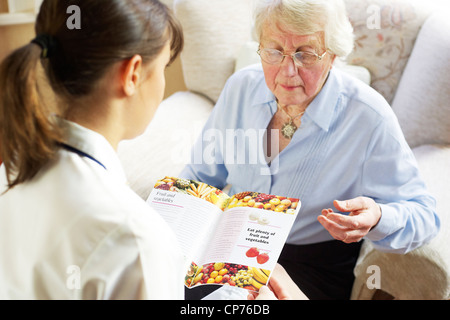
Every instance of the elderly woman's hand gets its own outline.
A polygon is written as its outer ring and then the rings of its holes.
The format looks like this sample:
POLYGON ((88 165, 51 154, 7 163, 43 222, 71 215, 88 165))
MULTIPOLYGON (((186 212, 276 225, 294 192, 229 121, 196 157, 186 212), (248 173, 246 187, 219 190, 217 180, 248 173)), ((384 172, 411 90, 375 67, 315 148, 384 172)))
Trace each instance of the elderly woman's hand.
POLYGON ((322 210, 322 215, 318 216, 318 221, 322 224, 335 239, 348 243, 358 242, 377 224, 381 217, 381 209, 377 203, 372 199, 364 197, 359 197, 354 199, 343 201, 334 201, 334 205, 336 209, 342 212, 350 212, 346 215, 336 213, 331 209, 326 209, 322 210))

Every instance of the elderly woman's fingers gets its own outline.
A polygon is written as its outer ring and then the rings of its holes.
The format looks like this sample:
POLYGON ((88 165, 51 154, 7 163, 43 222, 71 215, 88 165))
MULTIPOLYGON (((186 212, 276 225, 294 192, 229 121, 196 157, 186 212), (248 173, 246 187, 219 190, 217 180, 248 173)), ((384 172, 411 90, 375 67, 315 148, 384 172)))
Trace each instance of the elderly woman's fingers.
POLYGON ((344 241, 347 236, 347 232, 350 231, 348 228, 344 228, 344 227, 331 220, 325 215, 320 215, 317 219, 328 232, 337 240, 344 241))
POLYGON ((327 218, 336 223, 346 228, 354 230, 359 229, 364 229, 369 228, 371 227, 370 222, 366 221, 368 220, 364 218, 364 215, 355 215, 349 216, 337 213, 331 212, 333 213, 328 213, 327 218))
POLYGON ((333 203, 337 210, 341 211, 342 212, 351 212, 369 209, 371 205, 370 199, 368 198, 362 197, 358 197, 350 200, 341 201, 335 200, 333 203))
MULTIPOLYGON (((357 242, 361 240, 367 233, 366 227, 362 229, 350 227, 341 224, 336 221, 342 221, 339 216, 348 217, 343 215, 335 213, 329 213, 325 215, 323 210, 322 215, 318 216, 318 220, 322 225, 335 239, 348 243, 357 242), (333 217, 336 219, 332 219, 333 217), (336 218, 339 217, 339 219, 336 218)), ((351 222, 347 224, 349 225, 355 226, 356 224, 351 222)), ((349 221, 345 220, 346 224, 349 221)))
POLYGON ((327 216, 328 214, 333 212, 333 210, 331 209, 323 209, 322 211, 322 215, 327 216))
MULTIPOLYGON (((340 211, 345 212, 349 212, 349 216, 334 216, 334 218, 341 220, 339 223, 350 228, 357 229, 361 229, 367 232, 378 223, 381 217, 381 208, 373 199, 365 197, 359 197, 350 200, 342 201, 334 201, 334 206, 340 211)), ((331 215, 330 217, 332 220, 333 218, 331 215)))
POLYGON ((374 200, 366 197, 360 197, 343 201, 334 201, 334 205, 340 212, 349 212, 349 215, 336 213, 331 209, 326 209, 322 210, 322 214, 317 219, 331 235, 336 239, 347 243, 358 242, 377 224, 381 216, 381 210, 374 200))

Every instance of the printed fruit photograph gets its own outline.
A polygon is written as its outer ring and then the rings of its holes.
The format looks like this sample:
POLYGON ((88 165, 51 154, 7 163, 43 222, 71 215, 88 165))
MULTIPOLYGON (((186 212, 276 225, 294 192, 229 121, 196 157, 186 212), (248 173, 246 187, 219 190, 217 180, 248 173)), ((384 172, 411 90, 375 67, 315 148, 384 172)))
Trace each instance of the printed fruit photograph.
MULTIPOLYGON (((250 212, 249 216, 249 220, 257 223, 261 225, 268 225, 270 222, 268 215, 262 214, 263 211, 261 211, 257 210, 259 211, 254 211, 250 212)), ((295 212, 295 210, 293 209, 287 209, 290 210, 294 210, 294 214, 295 212)))
POLYGON ((263 286, 267 284, 270 275, 270 271, 265 269, 255 268, 257 267, 253 267, 249 268, 249 271, 252 276, 250 282, 250 284, 258 290, 263 286))
POLYGON ((185 194, 193 196, 199 198, 203 199, 211 203, 224 210, 228 204, 230 197, 221 191, 221 190, 198 181, 180 178, 168 177, 165 178, 157 181, 154 187, 155 189, 166 190, 185 194))
POLYGON ((204 284, 227 285, 238 287, 253 291, 258 291, 263 285, 267 284, 268 278, 269 280, 270 271, 268 270, 245 266, 246 265, 218 262, 220 263, 209 263, 198 267, 193 261, 185 278, 185 285, 188 287, 204 284))
POLYGON ((299 199, 282 197, 278 196, 261 193, 253 192, 241 192, 231 197, 228 207, 250 207, 289 214, 295 214, 297 208, 299 204, 299 199))
POLYGON ((269 257, 268 253, 260 252, 260 249, 256 248, 257 247, 252 247, 246 251, 246 256, 250 258, 256 258, 257 263, 260 264, 265 264, 268 260, 269 262, 269 257))
POLYGON ((186 274, 185 279, 185 285, 188 287, 190 287, 195 281, 197 275, 201 273, 203 266, 199 266, 192 262, 186 274))
POLYGON ((256 259, 259 265, 260 264, 265 264, 269 259, 269 255, 266 253, 263 253, 259 254, 256 258, 256 259))
POLYGON ((235 286, 237 285, 232 278, 241 271, 249 270, 247 266, 235 264, 217 262, 213 263, 206 264, 198 268, 194 274, 191 273, 191 268, 196 264, 192 263, 187 275, 186 274, 186 279, 190 278, 192 280, 185 280, 186 286, 190 287, 201 284, 219 284, 235 286))
POLYGON ((259 249, 255 247, 250 248, 246 253, 246 256, 251 258, 253 257, 257 257, 259 254, 259 249))
POLYGON ((165 178, 157 181, 154 186, 155 189, 178 192, 179 190, 175 185, 175 183, 177 179, 176 178, 168 177, 166 176, 165 178))

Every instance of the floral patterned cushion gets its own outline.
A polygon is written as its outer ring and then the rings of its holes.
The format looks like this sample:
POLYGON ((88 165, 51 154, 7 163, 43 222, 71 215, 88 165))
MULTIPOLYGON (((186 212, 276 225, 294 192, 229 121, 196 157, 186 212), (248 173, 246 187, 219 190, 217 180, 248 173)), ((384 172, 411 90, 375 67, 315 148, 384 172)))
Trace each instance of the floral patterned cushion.
POLYGON ((426 6, 406 0, 345 0, 349 17, 355 32, 355 49, 346 61, 350 64, 363 66, 370 71, 372 81, 371 85, 385 97, 388 102, 392 102, 398 85, 420 29, 430 12, 426 6))

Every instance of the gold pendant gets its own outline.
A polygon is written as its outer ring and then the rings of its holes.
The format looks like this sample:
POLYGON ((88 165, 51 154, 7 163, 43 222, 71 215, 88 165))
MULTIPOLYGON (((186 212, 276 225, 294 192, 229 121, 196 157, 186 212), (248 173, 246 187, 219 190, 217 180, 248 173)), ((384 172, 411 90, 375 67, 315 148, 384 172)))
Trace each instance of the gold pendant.
POLYGON ((284 124, 281 130, 282 135, 287 139, 292 139, 293 136, 298 128, 295 125, 292 121, 288 123, 286 123, 284 124))

